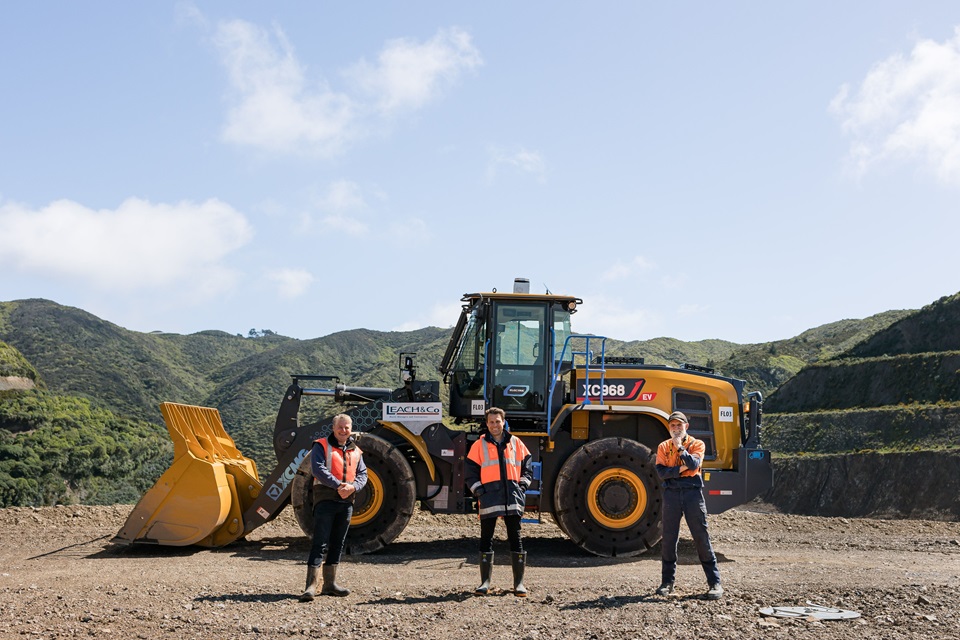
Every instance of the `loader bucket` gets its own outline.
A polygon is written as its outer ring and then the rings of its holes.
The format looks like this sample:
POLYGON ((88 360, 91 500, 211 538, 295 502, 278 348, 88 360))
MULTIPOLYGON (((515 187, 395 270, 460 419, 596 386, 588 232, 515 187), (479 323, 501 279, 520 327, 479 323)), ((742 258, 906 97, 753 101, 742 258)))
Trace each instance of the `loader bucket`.
POLYGON ((197 545, 211 547, 222 546, 239 538, 244 530, 242 514, 258 495, 261 488, 255 462, 243 456, 223 427, 217 409, 162 402, 160 408, 174 446, 174 460, 152 488, 144 494, 113 541, 120 544, 145 543, 175 546, 197 545))

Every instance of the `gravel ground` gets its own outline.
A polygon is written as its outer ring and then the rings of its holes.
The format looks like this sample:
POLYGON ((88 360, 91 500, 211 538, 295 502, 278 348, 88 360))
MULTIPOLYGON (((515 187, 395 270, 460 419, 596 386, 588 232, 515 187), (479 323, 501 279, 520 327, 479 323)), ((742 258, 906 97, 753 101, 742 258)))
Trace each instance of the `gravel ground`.
POLYGON ((504 532, 499 530, 493 594, 484 598, 471 595, 478 581, 476 517, 416 514, 401 538, 378 554, 346 557, 340 569, 340 582, 354 591, 346 598, 321 597, 312 603, 300 603, 308 546, 289 509, 243 541, 221 549, 118 547, 109 542, 130 512, 130 506, 25 508, 0 509, 0 638, 278 638, 299 636, 349 638, 464 638, 478 636, 539 640, 550 638, 618 639, 637 638, 814 638, 821 640, 848 638, 960 638, 960 522, 802 517, 769 512, 762 504, 709 517, 726 593, 722 601, 704 601, 705 582, 691 540, 682 533, 677 593, 667 598, 652 595, 659 582, 659 552, 631 559, 595 558, 579 550, 549 521, 524 526, 529 598, 514 598, 504 532), (800 606, 808 602, 859 612, 858 619, 834 621, 765 617, 761 607, 800 606))

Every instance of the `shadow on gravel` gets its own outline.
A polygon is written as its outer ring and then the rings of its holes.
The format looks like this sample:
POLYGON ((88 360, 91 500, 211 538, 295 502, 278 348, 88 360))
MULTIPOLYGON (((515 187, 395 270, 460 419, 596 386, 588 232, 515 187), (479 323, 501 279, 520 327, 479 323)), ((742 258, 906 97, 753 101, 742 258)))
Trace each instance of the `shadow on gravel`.
POLYGON ((665 602, 667 599, 653 595, 633 595, 631 596, 603 597, 577 602, 570 603, 559 606, 558 609, 563 610, 609 609, 637 603, 648 602, 665 602))
POLYGON ((279 593, 245 594, 236 593, 214 596, 201 596, 194 598, 194 602, 200 602, 215 603, 222 602, 245 603, 274 603, 289 600, 299 600, 299 594, 279 593))
MULTIPOLYGON (((126 557, 187 557, 201 553, 221 554, 254 562, 269 562, 284 561, 305 562, 311 545, 307 538, 298 536, 242 540, 220 548, 108 544, 94 553, 81 555, 89 559, 116 559, 126 557)), ((455 563, 459 566, 477 564, 479 555, 477 537, 428 541, 396 542, 373 554, 353 555, 345 553, 342 561, 373 565, 385 565, 418 563, 418 568, 433 569, 455 563)), ((659 544, 644 554, 631 557, 599 557, 584 551, 568 539, 561 537, 533 537, 524 539, 524 549, 528 552, 530 565, 551 568, 612 566, 637 562, 659 562, 661 554, 659 544)), ((698 565, 699 561, 693 540, 681 539, 678 548, 678 565, 698 565)), ((496 539, 494 543, 495 565, 510 566, 510 553, 506 540, 496 539)), ((73 549, 103 540, 99 538, 42 554, 33 559, 63 553, 69 554, 73 549)), ((721 563, 735 562, 718 552, 717 561, 721 563)))
POLYGON ((561 610, 610 609, 638 603, 657 603, 664 604, 676 602, 697 601, 707 601, 703 594, 676 595, 665 597, 659 596, 651 593, 626 596, 608 596, 577 602, 568 603, 558 607, 561 610))
POLYGON ((387 605, 402 604, 406 605, 413 604, 431 604, 447 602, 462 602, 476 596, 469 592, 452 592, 446 594, 418 596, 405 596, 401 597, 391 596, 366 601, 358 603, 360 605, 387 605))
POLYGON ((155 545, 138 544, 124 545, 109 543, 96 552, 85 556, 89 559, 120 559, 130 557, 160 558, 167 557, 188 557, 200 553, 218 550, 194 546, 179 547, 155 545))

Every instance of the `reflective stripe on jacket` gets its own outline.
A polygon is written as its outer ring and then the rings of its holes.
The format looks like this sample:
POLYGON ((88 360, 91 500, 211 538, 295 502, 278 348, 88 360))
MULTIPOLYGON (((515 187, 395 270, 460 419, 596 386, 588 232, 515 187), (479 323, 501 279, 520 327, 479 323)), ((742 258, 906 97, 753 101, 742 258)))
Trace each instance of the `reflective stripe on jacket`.
POLYGON ((532 456, 523 441, 507 432, 499 444, 486 434, 473 444, 468 454, 465 472, 466 483, 472 493, 477 497, 480 517, 484 518, 508 515, 522 515, 525 508, 525 493, 533 479, 531 463, 532 456))

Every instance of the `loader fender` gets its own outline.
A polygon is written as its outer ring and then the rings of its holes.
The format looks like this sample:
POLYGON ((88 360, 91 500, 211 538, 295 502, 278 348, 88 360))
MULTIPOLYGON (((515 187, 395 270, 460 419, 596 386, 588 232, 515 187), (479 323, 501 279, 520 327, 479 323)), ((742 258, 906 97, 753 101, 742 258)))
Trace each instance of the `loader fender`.
POLYGON ((430 480, 435 480, 436 476, 436 469, 425 442, 421 436, 413 434, 401 424, 382 420, 378 422, 387 429, 401 437, 413 447, 425 464, 429 473, 430 480))

